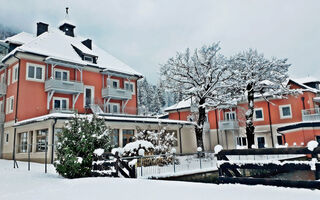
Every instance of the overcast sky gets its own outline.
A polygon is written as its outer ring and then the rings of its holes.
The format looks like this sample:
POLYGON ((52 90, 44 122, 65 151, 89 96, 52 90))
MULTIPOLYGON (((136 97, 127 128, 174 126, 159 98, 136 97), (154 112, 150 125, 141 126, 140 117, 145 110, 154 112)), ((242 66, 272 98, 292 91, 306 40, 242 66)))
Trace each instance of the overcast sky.
POLYGON ((77 0, 57 0, 53 1, 35 0, 0 0, 1 4, 0 11, 0 23, 4 25, 28 32, 35 33, 36 29, 36 22, 42 21, 56 27, 58 23, 64 19, 66 6, 70 7, 69 17, 76 25, 76 34, 91 38, 97 44, 118 58, 146 76, 148 80, 156 83, 159 76, 159 66, 169 58, 175 55, 177 51, 183 51, 186 47, 194 48, 220 41, 222 49, 222 53, 228 56, 253 47, 268 57, 288 58, 292 65, 289 73, 293 77, 313 76, 320 79, 319 49, 320 45, 320 1, 302 0, 298 1, 292 0, 240 0, 236 1, 220 0, 156 0, 103 0, 99 1, 77 0))

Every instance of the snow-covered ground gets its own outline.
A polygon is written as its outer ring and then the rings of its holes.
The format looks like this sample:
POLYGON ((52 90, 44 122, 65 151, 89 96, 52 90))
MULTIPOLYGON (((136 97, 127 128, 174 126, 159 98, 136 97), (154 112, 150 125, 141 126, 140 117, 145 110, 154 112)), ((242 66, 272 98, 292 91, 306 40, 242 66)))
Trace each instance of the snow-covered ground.
POLYGON ((106 178, 97 178, 65 179, 57 175, 53 167, 49 166, 47 175, 44 172, 44 165, 31 163, 31 171, 27 171, 27 163, 19 162, 19 169, 13 169, 13 161, 0 160, 0 200, 15 200, 19 199, 28 200, 36 200, 40 199, 51 200, 71 200, 75 199, 80 200, 117 199, 161 200, 174 199, 195 200, 208 199, 231 200, 255 200, 257 199, 262 200, 279 199, 283 200, 288 199, 292 200, 309 199, 318 199, 320 195, 320 190, 297 189, 281 188, 265 186, 226 185, 221 185, 198 183, 136 179, 106 178))

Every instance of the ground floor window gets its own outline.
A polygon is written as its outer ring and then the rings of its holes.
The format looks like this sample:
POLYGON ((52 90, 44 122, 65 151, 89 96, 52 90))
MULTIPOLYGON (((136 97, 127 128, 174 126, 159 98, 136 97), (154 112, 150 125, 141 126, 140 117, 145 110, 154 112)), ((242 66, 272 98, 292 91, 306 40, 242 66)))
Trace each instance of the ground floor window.
POLYGON ((123 146, 127 145, 126 144, 134 141, 134 130, 132 129, 124 129, 123 131, 122 129, 123 139, 123 146))
POLYGON ((5 140, 7 144, 9 141, 9 133, 6 133, 6 140, 5 140))
POLYGON ((37 137, 36 135, 36 151, 39 152, 45 152, 46 148, 47 142, 48 129, 43 129, 41 130, 37 130, 36 133, 37 137))
POLYGON ((283 139, 281 135, 278 135, 277 137, 277 141, 278 145, 283 145, 283 139))
POLYGON ((319 145, 320 143, 320 136, 316 136, 316 140, 318 143, 319 145))
POLYGON ((112 129, 110 134, 111 144, 115 147, 119 147, 119 129, 112 129))
POLYGON ((258 148, 265 148, 265 138, 263 137, 257 137, 258 143, 258 148))
POLYGON ((237 145, 240 146, 247 146, 247 138, 245 137, 237 137, 237 145))
POLYGON ((19 139, 19 143, 18 152, 21 153, 26 153, 28 148, 28 141, 27 132, 23 132, 25 133, 19 133, 18 137, 19 139))

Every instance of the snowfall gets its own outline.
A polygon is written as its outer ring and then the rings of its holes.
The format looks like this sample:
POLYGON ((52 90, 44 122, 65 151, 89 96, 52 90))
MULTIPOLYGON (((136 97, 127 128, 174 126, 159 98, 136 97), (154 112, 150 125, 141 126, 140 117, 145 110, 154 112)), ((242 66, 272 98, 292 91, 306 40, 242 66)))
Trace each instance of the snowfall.
POLYGON ((172 199, 195 200, 205 199, 234 200, 243 200, 286 199, 294 200, 307 199, 319 199, 320 195, 320 190, 295 189, 264 186, 226 185, 220 185, 200 183, 138 179, 108 178, 92 178, 70 179, 64 179, 56 173, 53 166, 49 165, 47 174, 44 173, 44 165, 31 163, 31 171, 27 171, 27 163, 23 162, 18 162, 19 168, 13 169, 13 161, 4 160, 0 160, 0 200, 14 200, 18 199, 31 200, 43 199, 48 200, 62 200, 66 199, 71 200, 75 199, 80 200, 103 199, 116 199, 163 200, 172 199))

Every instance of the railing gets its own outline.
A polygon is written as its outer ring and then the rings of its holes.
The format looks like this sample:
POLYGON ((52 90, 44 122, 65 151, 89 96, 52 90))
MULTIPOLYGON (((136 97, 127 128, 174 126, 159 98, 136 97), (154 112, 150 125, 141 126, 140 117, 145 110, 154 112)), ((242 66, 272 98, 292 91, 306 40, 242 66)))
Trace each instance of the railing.
POLYGON ((83 82, 71 81, 66 81, 53 79, 49 79, 45 81, 45 91, 48 91, 53 90, 60 93, 72 94, 73 93, 83 93, 84 87, 84 86, 83 82))
POLYGON ((79 112, 78 111, 74 109, 56 109, 58 108, 50 110, 50 113, 64 113, 71 114, 79 112))
POLYGON ((133 98, 132 97, 132 92, 128 90, 117 88, 107 87, 102 89, 102 97, 105 98, 109 98, 125 100, 133 98))
POLYGON ((236 120, 222 120, 220 121, 219 122, 219 129, 222 130, 231 130, 238 129, 239 127, 238 121, 236 120))
POLYGON ((302 120, 305 121, 320 121, 320 108, 312 108, 314 109, 310 109, 302 110, 302 120))
POLYGON ((0 96, 6 95, 6 91, 7 87, 5 83, 0 83, 0 96))

